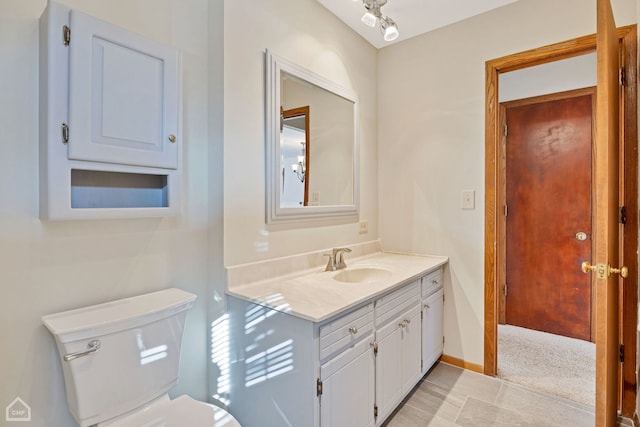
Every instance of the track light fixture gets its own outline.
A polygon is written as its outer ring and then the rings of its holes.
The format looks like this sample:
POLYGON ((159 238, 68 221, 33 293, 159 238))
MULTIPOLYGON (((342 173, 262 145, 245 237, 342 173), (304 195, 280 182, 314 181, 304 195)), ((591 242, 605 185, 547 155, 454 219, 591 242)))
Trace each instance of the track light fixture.
POLYGON ((378 22, 380 23, 380 29, 385 41, 393 41, 399 36, 398 27, 394 20, 386 16, 383 16, 381 12, 381 7, 385 5, 388 0, 362 0, 366 11, 362 17, 361 20, 364 24, 370 27, 375 27, 378 22))

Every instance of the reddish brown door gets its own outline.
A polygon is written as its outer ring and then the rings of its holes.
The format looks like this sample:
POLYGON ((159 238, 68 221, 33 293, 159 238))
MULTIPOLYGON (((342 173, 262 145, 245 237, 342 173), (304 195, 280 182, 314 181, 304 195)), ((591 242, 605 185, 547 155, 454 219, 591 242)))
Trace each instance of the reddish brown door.
POLYGON ((506 323, 527 328, 591 341, 591 278, 580 271, 581 262, 591 257, 592 94, 582 95, 564 99, 542 100, 524 105, 506 106, 507 135, 506 144, 506 323))

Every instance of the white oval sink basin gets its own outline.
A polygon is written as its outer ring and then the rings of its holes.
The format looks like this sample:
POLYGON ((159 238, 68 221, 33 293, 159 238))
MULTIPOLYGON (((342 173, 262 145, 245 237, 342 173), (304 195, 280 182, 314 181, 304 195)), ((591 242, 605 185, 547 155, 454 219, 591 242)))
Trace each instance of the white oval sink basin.
POLYGON ((392 273, 389 271, 384 269, 372 267, 357 267, 355 268, 349 268, 342 270, 333 276, 334 280, 347 283, 370 283, 380 281, 391 277, 392 273))

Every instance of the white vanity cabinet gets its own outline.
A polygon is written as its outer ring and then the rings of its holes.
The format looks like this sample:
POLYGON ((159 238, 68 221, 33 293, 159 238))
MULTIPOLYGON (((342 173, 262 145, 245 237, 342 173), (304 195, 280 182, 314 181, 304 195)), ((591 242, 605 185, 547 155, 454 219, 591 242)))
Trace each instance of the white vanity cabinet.
MULTIPOLYGON (((222 344, 226 346, 228 366, 220 365, 219 390, 211 393, 227 399, 230 411, 244 427, 281 426, 330 427, 371 427, 381 425, 419 381, 423 374, 438 358, 442 352, 442 268, 432 269, 421 277, 414 274, 400 284, 391 285, 389 291, 378 293, 325 320, 317 321, 286 311, 291 310, 282 294, 270 292, 274 309, 230 294, 228 300, 228 320, 221 332, 222 344)), ((219 346, 215 329, 212 333, 212 349, 219 346)))
POLYGON ((166 216, 179 214, 181 199, 181 64, 178 50, 50 0, 40 20, 40 206, 42 219, 74 219, 166 216))
POLYGON ((317 391, 320 401, 320 426, 325 427, 339 426, 370 427, 375 425, 374 408, 374 354, 372 350, 374 337, 373 332, 373 303, 347 314, 328 324, 320 327, 320 351, 321 365, 317 391))
POLYGON ((421 336, 420 313, 420 279, 397 290, 377 300, 375 304, 376 320, 376 399, 377 425, 381 424, 395 408, 402 399, 414 386, 421 376, 420 354, 421 336))
POLYGON ((427 372, 439 358, 442 354, 444 345, 443 328, 444 292, 442 285, 442 269, 439 269, 422 278, 422 374, 427 372))

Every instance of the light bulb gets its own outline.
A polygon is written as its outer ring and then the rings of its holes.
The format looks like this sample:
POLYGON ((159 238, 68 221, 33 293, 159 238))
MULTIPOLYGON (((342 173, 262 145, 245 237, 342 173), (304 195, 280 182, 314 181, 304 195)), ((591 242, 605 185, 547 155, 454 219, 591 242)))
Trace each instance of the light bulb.
POLYGON ((396 39, 399 35, 399 33, 395 25, 386 28, 384 33, 384 37, 385 41, 392 41, 396 39))
POLYGON ((361 20, 364 24, 370 27, 375 27, 375 26, 377 22, 377 18, 371 11, 367 11, 362 17, 361 20))
POLYGON ((396 39, 399 35, 398 29, 396 23, 390 18, 386 17, 381 20, 381 30, 383 34, 384 41, 392 41, 396 39))

